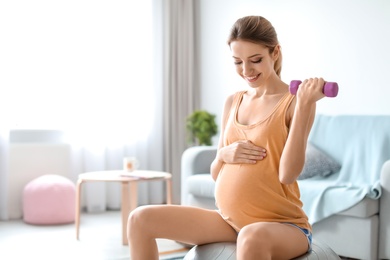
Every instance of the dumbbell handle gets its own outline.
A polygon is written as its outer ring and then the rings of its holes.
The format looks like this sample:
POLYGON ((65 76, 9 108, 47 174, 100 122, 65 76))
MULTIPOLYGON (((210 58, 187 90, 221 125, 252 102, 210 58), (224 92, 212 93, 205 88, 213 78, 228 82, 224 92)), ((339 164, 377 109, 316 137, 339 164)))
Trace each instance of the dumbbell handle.
MULTIPOLYGON (((338 84, 335 82, 326 82, 324 85, 323 89, 323 93, 328 97, 336 97, 338 93, 339 87, 338 89, 338 84)), ((300 84, 303 82, 299 80, 292 80, 289 87, 290 93, 294 95, 296 94, 300 84)))

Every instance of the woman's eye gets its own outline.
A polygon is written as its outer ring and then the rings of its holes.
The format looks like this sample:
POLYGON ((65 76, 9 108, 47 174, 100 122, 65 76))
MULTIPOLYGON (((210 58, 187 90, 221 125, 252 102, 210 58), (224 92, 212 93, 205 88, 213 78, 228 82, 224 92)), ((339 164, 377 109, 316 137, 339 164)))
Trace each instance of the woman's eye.
POLYGON ((236 65, 239 65, 243 62, 239 61, 234 61, 235 66, 236 65))
POLYGON ((263 60, 262 59, 258 59, 251 62, 255 63, 259 63, 263 60))

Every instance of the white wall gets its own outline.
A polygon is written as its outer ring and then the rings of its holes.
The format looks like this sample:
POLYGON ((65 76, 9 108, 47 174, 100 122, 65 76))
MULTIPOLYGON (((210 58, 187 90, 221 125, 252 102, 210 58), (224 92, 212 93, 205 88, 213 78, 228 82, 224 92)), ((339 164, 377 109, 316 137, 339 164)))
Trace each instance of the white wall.
POLYGON ((246 88, 246 84, 235 74, 230 52, 226 42, 231 27, 238 18, 248 15, 261 15, 271 21, 277 31, 283 54, 283 60, 282 79, 287 83, 294 79, 302 79, 310 77, 322 77, 326 80, 338 82, 340 88, 339 95, 335 98, 322 99, 317 106, 317 112, 323 114, 390 114, 390 90, 388 80, 390 73, 390 1, 386 0, 329 0, 325 1, 313 0, 275 0, 271 1, 261 0, 200 0, 199 4, 200 18, 199 33, 200 59, 201 107, 217 115, 219 124, 224 101, 227 95, 241 89, 246 88))

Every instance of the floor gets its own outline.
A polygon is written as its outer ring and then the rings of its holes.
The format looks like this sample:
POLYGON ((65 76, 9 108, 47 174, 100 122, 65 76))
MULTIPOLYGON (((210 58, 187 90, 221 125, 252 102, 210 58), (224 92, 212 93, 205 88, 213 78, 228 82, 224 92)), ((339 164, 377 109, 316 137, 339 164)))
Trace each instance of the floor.
MULTIPOLYGON (((78 260, 90 259, 99 260, 130 260, 130 253, 127 246, 122 245, 121 234, 121 218, 120 211, 108 211, 103 213, 82 213, 81 217, 80 232, 80 239, 76 241, 76 232, 74 224, 50 226, 39 226, 26 224, 22 220, 0 221, 0 260, 23 260, 25 259, 58 260, 67 259, 78 260)), ((183 254, 183 246, 173 241, 161 239, 159 239, 158 244, 160 253, 160 259, 180 259, 183 254)), ((351 260, 351 258, 340 258, 344 260, 351 260)))
MULTIPOLYGON (((25 259, 56 260, 68 259, 77 260, 89 259, 100 260, 113 260, 130 259, 130 254, 127 246, 122 245, 121 234, 121 220, 120 211, 106 211, 108 212, 91 214, 85 213, 81 214, 80 235, 80 239, 76 241, 76 233, 74 224, 50 226, 39 226, 26 224, 22 220, 0 221, 0 259, 5 260, 21 260, 25 259)), ((182 252, 183 246, 173 241, 160 239, 158 241, 159 251, 162 252, 160 259, 172 258, 177 250, 182 252)), ((180 252, 176 255, 184 255, 180 252)))

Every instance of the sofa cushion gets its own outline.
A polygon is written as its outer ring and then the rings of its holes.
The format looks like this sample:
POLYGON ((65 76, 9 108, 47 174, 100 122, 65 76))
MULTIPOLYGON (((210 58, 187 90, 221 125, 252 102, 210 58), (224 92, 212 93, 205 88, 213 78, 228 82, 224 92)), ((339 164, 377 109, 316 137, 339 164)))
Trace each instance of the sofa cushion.
POLYGON ((348 209, 338 213, 337 215, 352 216, 354 217, 367 218, 379 213, 379 201, 368 198, 364 198, 362 201, 352 207, 348 209))
POLYGON ((325 177, 331 174, 340 170, 341 168, 340 164, 332 158, 327 154, 316 147, 310 143, 307 144, 306 152, 305 163, 302 171, 297 180, 301 180, 317 176, 325 177))
POLYGON ((194 196, 210 198, 214 199, 214 196, 215 182, 209 173, 204 173, 206 174, 198 174, 191 176, 187 178, 187 182, 188 192, 194 196))

